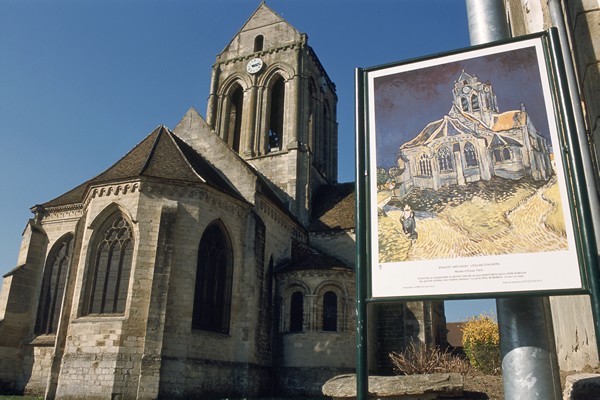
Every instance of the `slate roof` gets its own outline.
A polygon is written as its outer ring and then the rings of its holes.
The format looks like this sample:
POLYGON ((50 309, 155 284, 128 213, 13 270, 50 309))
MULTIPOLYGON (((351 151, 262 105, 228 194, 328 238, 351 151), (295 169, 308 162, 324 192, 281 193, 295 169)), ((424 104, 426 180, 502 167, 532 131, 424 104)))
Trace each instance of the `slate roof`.
POLYGON ((421 145, 426 145, 439 138, 464 134, 471 134, 477 136, 478 135, 458 120, 445 115, 442 119, 430 123, 413 139, 403 144, 400 148, 408 148, 421 145))
POLYGON ((498 134, 494 134, 494 136, 491 142, 489 147, 505 146, 506 145, 519 147, 523 147, 522 143, 518 142, 518 141, 508 137, 499 135, 498 134))
POLYGON ((143 177, 150 177, 185 183, 199 184, 203 183, 212 186, 225 193, 241 198, 235 189, 205 160, 189 146, 165 127, 161 125, 112 166, 100 174, 58 197, 43 204, 44 207, 53 207, 71 204, 82 203, 89 186, 143 177))
POLYGON ((336 258, 321 252, 303 243, 293 240, 292 242, 291 255, 291 259, 288 261, 275 268, 275 273, 301 270, 323 270, 340 269, 353 270, 353 268, 336 258))
POLYGON ((331 185, 322 186, 316 193, 313 199, 312 210, 312 218, 309 229, 311 231, 338 230, 354 229, 356 224, 355 219, 356 210, 355 201, 355 186, 354 182, 331 185))

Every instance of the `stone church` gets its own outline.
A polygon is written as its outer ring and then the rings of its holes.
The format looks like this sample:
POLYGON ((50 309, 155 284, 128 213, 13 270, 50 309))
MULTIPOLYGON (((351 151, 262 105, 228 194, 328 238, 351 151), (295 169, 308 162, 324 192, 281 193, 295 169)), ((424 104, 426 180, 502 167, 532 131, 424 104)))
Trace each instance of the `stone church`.
MULTIPOLYGON (((25 225, 17 266, 4 276, 0 300, 0 390, 44 395, 49 399, 106 399, 209 398, 213 396, 250 396, 278 394, 317 394, 326 379, 355 369, 354 183, 337 183, 337 157, 336 88, 308 43, 307 38, 262 2, 217 58, 213 66, 206 119, 190 108, 173 130, 161 125, 108 169, 55 199, 31 207, 34 216, 25 225)), ((369 322, 372 371, 389 372, 388 351, 401 349, 411 340, 432 345, 446 343, 443 302, 412 302, 370 306, 369 322)))
POLYGON ((442 186, 461 185, 482 180, 490 180, 493 176, 514 180, 526 177, 536 180, 549 180, 553 173, 549 140, 542 135, 532 122, 522 102, 520 110, 499 111, 492 84, 488 82, 481 82, 478 78, 463 71, 456 81, 452 89, 453 101, 449 113, 438 120, 430 123, 411 140, 403 144, 399 149, 398 170, 401 174, 396 177, 396 195, 402 197, 416 187, 436 190, 442 186))

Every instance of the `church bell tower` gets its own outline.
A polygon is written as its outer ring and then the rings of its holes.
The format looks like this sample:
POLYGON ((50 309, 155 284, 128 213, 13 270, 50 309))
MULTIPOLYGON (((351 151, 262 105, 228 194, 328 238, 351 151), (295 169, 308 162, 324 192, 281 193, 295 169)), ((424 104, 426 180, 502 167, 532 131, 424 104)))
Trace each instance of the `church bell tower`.
POLYGON ((308 35, 299 32, 263 2, 219 55, 213 67, 207 111, 207 121, 211 128, 242 158, 254 167, 273 187, 283 202, 288 204, 289 211, 306 224, 309 220, 312 195, 320 185, 337 183, 337 125, 336 114, 337 98, 335 88, 313 50, 307 45, 308 35))

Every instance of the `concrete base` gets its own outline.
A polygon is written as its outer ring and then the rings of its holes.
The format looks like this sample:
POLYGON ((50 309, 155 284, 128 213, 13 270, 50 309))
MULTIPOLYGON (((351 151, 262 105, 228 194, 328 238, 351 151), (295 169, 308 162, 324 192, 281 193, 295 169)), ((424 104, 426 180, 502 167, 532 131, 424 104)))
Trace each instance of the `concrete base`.
MULTIPOLYGON (((398 376, 370 376, 368 382, 369 399, 402 400, 431 400, 442 398, 460 397, 463 395, 464 381, 460 374, 451 373, 398 376)), ((323 394, 335 400, 347 400, 356 399, 356 374, 350 374, 337 376, 324 383, 322 390, 323 394)))

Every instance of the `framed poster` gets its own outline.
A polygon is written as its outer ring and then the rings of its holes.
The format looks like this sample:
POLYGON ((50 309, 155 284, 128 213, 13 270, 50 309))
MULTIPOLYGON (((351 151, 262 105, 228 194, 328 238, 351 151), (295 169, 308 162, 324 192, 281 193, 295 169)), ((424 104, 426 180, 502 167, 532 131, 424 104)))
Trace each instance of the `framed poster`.
POLYGON ((357 202, 365 207, 366 247, 370 299, 408 298, 461 298, 494 297, 519 293, 565 294, 586 292, 585 271, 585 252, 587 244, 580 231, 583 216, 575 189, 570 184, 578 151, 565 141, 565 132, 559 123, 562 114, 555 104, 559 89, 553 84, 547 33, 491 45, 480 46, 445 54, 357 71, 357 133, 365 145, 358 155, 365 167, 364 197, 357 202))

